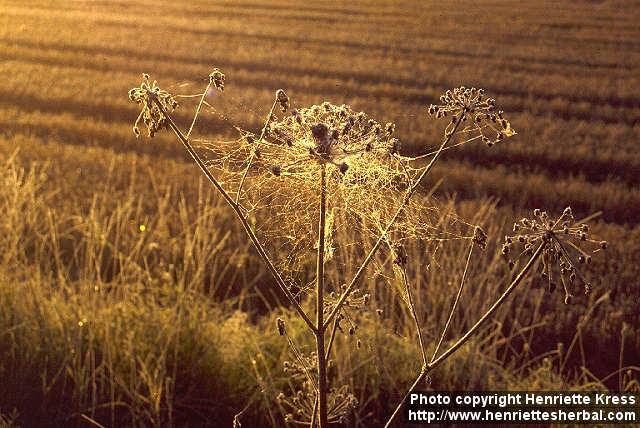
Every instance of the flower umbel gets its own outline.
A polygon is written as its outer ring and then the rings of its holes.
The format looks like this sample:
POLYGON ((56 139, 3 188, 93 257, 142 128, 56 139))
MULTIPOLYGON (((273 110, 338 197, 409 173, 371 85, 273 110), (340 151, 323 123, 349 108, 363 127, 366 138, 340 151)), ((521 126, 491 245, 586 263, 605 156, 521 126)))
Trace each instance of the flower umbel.
POLYGON ((214 68, 214 69, 211 74, 210 72, 209 78, 210 80, 210 84, 220 91, 224 90, 225 79, 225 75, 218 68, 214 68))
POLYGON ((565 293, 565 303, 569 303, 575 283, 579 281, 584 287, 585 295, 591 291, 591 283, 587 281, 578 268, 579 264, 590 264, 592 259, 590 253, 597 253, 607 248, 607 242, 595 240, 589 237, 589 226, 583 222, 576 222, 570 207, 567 207, 558 219, 552 220, 546 212, 536 209, 533 218, 524 218, 514 224, 513 231, 519 234, 506 236, 502 249, 502 253, 509 262, 511 268, 520 257, 531 255, 536 245, 544 245, 542 256, 541 276, 548 284, 549 291, 553 292, 557 286, 556 278, 559 277, 565 293), (509 259, 512 249, 518 245, 524 248, 514 259, 509 259))
POLYGON ((488 237, 484 230, 478 226, 476 226, 474 230, 473 241, 477 246, 483 250, 486 249, 488 237))
POLYGON ((278 89, 276 93, 276 98, 281 108, 282 112, 286 112, 289 108, 289 99, 284 90, 280 89, 278 89))
POLYGON ((129 91, 129 99, 142 107, 142 110, 135 122, 133 128, 136 137, 140 137, 140 131, 138 125, 141 121, 147 126, 148 136, 153 137, 157 131, 168 127, 168 119, 160 107, 156 103, 156 99, 167 112, 172 112, 177 108, 178 104, 171 94, 163 90, 157 85, 157 80, 150 83, 148 74, 142 73, 142 81, 139 87, 134 88, 129 91))
MULTIPOLYGON (((289 396, 281 392, 277 397, 278 402, 289 412, 285 416, 285 422, 304 425, 309 425, 316 405, 316 394, 315 387, 309 380, 302 383, 302 388, 289 396)), ((328 393, 327 399, 328 403, 328 421, 331 423, 344 423, 349 414, 357 407, 358 401, 355 396, 351 393, 346 385, 339 388, 332 388, 328 393)))
MULTIPOLYGON (((339 106, 327 102, 323 104, 292 111, 291 116, 271 124, 270 134, 273 139, 289 148, 282 160, 281 171, 294 173, 307 163, 317 164, 318 161, 335 164, 343 174, 349 167, 349 158, 360 157, 385 157, 397 150, 397 143, 391 138, 395 128, 391 123, 383 125, 368 117, 363 113, 356 113, 349 106, 343 105, 339 106), (286 157, 290 157, 290 162, 286 162, 286 157)), ((288 108, 289 100, 282 90, 277 96, 283 110, 288 108)))
POLYGON ((463 86, 446 92, 439 98, 442 104, 429 106, 428 113, 439 118, 451 116, 450 123, 446 133, 451 132, 456 123, 468 121, 472 123, 461 130, 463 132, 471 133, 476 132, 485 144, 491 146, 507 137, 513 136, 517 133, 512 129, 509 121, 504 118, 504 112, 496 109, 496 101, 492 98, 486 98, 483 89, 469 88, 463 86))

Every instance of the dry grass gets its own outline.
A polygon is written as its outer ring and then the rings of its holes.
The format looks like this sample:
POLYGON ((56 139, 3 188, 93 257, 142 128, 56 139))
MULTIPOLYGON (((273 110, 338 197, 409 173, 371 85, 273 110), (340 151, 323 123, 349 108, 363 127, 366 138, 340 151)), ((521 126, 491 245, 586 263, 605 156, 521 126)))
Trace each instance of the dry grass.
MULTIPOLYGON (((249 420, 279 420, 283 415, 276 411, 270 416, 264 410, 275 407, 264 394, 253 395, 256 383, 273 392, 286 389, 287 379, 280 369, 289 354, 273 326, 276 316, 287 317, 290 332, 303 331, 292 313, 275 310, 265 273, 247 270, 258 265, 255 254, 236 240, 239 231, 220 201, 204 189, 199 192, 186 172, 178 177, 158 175, 150 160, 138 160, 105 183, 94 199, 82 204, 66 203, 71 192, 55 192, 64 181, 71 191, 84 178, 56 174, 55 162, 45 170, 35 165, 26 173, 14 162, 7 163, 3 177, 12 184, 3 188, 3 220, 5 265, 16 269, 3 273, 0 288, 2 292, 2 397, 14 397, 1 405, 4 413, 19 409, 19 421, 27 426, 81 422, 86 416, 106 426, 126 424, 139 426, 198 423, 214 416, 229 421, 250 400, 253 404, 243 416, 249 420), (240 309, 264 313, 254 323, 240 309), (122 200, 121 207, 113 207, 113 200, 122 200), (53 223, 41 221, 48 217, 58 220, 53 223)), ((492 325, 477 343, 465 346, 454 360, 432 376, 432 386, 443 389, 564 388, 604 387, 587 374, 574 381, 563 380, 556 368, 567 356, 557 349, 545 355, 531 353, 515 358, 510 350, 521 340, 531 345, 552 326, 546 294, 539 290, 516 298, 492 325), (518 323, 506 322, 512 315, 518 323)), ((335 345, 342 355, 336 378, 348 384, 362 405, 352 422, 369 426, 389 414, 388 398, 402 392, 419 366, 418 354, 412 321, 401 307, 397 293, 381 283, 373 288, 372 309, 385 308, 382 318, 373 310, 360 316, 357 335, 338 336, 335 345)), ((461 276, 460 251, 448 245, 440 256, 440 269, 420 275, 417 286, 431 291, 415 297, 422 325, 444 325, 450 303, 450 279, 461 276)), ((495 295, 494 280, 506 275, 504 263, 490 251, 488 260, 475 260, 469 269, 476 285, 463 294, 464 309, 453 321, 449 332, 454 337, 487 308, 485 296, 495 295)), ((106 153, 88 149, 78 167, 95 166, 95 158, 106 153)), ((496 211, 486 203, 472 220, 485 223, 496 211)), ((302 350, 313 346, 307 336, 295 336, 302 350)), ((409 248, 413 269, 420 273, 416 249, 409 248)), ((119 155, 112 160, 119 165, 128 165, 129 156, 119 155)), ((425 330, 428 339, 435 344, 437 331, 425 330)), ((550 313, 555 313, 562 299, 559 294, 550 313)), ((90 176, 108 176, 108 170, 99 170, 90 176)), ((498 230, 494 223, 488 230, 493 236, 498 230)), ((49 161, 57 159, 48 151, 49 161)))
MULTIPOLYGON (((501 101, 519 135, 517 142, 491 152, 472 145, 450 154, 433 174, 433 181, 448 174, 439 195, 457 194, 456 212, 499 236, 507 230, 505 219, 519 217, 522 209, 543 206, 557 213, 568 203, 580 214, 604 211, 593 232, 611 244, 606 256, 589 268, 599 280, 591 297, 565 308, 562 294, 545 295, 535 279, 528 294, 516 297, 476 343, 463 347, 459 356, 433 375, 432 386, 443 389, 543 389, 584 388, 606 377, 607 388, 637 387, 633 376, 616 370, 637 363, 640 339, 636 323, 640 249, 637 139, 640 102, 637 92, 640 55, 634 5, 608 1, 597 3, 489 3, 481 7, 469 3, 415 2, 306 5, 276 0, 268 4, 232 1, 217 5, 199 3, 178 7, 169 2, 146 2, 65 3, 1 1, 0 32, 0 120, 3 164, 19 148, 17 158, 6 162, 0 194, 2 272, 0 284, 0 373, 9 379, 0 386, 0 408, 0 426, 10 424, 14 407, 23 425, 91 424, 87 417, 104 425, 198 424, 212 414, 228 421, 247 404, 257 383, 273 392, 287 387, 279 369, 287 354, 273 327, 276 316, 293 317, 276 309, 268 278, 223 205, 197 177, 179 148, 162 134, 150 144, 134 144, 130 123, 136 112, 123 96, 144 69, 178 88, 200 90, 214 59, 232 78, 214 113, 200 124, 207 133, 230 136, 233 122, 258 132, 275 88, 284 87, 298 105, 341 101, 396 124, 407 152, 420 153, 441 131, 422 119, 425 107, 445 89, 462 84, 484 86, 501 101)), ((419 368, 412 321, 394 292, 372 280, 372 307, 384 308, 382 333, 375 310, 361 319, 358 337, 336 339, 343 363, 335 377, 348 385, 362 404, 353 424, 363 426, 379 423, 392 409, 384 407, 402 394, 419 368)), ((444 326, 461 271, 465 249, 452 244, 442 251, 439 268, 427 273, 414 264, 418 288, 428 291, 415 295, 421 325, 444 326)), ((476 285, 461 293, 461 313, 451 320, 451 338, 463 332, 484 312, 506 270, 491 240, 486 255, 473 260, 468 273, 476 285)), ((256 396, 243 417, 270 422, 283 417, 263 395, 256 396)), ((187 128, 191 115, 178 112, 177 121, 187 128)), ((437 342, 439 331, 424 331, 429 343, 437 342)), ((419 260, 419 248, 411 248, 410 259, 419 260)), ((312 348, 301 336, 299 346, 312 348)))

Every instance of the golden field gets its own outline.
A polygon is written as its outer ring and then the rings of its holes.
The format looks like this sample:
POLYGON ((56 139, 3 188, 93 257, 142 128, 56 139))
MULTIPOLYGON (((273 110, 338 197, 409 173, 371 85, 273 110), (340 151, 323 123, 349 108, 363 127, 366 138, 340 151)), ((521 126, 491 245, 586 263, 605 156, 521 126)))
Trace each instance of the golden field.
MULTIPOLYGON (((233 416, 248 406, 243 418, 260 426, 282 424, 283 412, 272 399, 288 382, 281 363, 290 357, 274 326, 277 316, 293 316, 269 290, 269 277, 221 199, 208 187, 171 134, 136 140, 131 128, 139 110, 126 96, 146 71, 168 91, 201 91, 213 66, 223 69, 228 85, 199 123, 200 129, 224 139, 235 135, 234 124, 258 132, 278 87, 286 90, 295 108, 327 101, 348 104, 384 122, 395 122, 404 153, 423 153, 438 146, 443 129, 427 116, 425 108, 451 87, 482 87, 499 102, 519 135, 491 148, 475 143, 445 153, 428 185, 442 178, 437 197, 454 205, 461 216, 482 225, 491 237, 488 248, 470 267, 474 284, 463 295, 464 308, 452 325, 452 333, 462 333, 486 308, 508 274, 496 248, 511 223, 535 207, 558 213, 569 204, 580 217, 602 211, 593 232, 611 246, 589 269, 595 292, 565 307, 561 294, 548 294, 531 279, 484 332, 431 377, 434 389, 638 389, 640 344, 637 300, 640 295, 640 94, 640 4, 635 2, 385 1, 330 2, 258 1, 194 1, 183 4, 165 1, 0 1, 0 116, 2 172, 0 234, 0 426, 231 426, 233 416)), ((392 292, 381 290, 373 296, 372 307, 385 309, 381 322, 375 311, 362 317, 359 347, 347 336, 336 340, 341 362, 335 375, 349 384, 361 405, 350 421, 351 426, 378 426, 405 390, 419 366, 409 318, 392 292)), ((441 253, 437 272, 424 273, 418 248, 411 262, 424 293, 418 296, 428 339, 437 339, 461 273, 464 246, 453 244, 441 253)), ((176 120, 187 128, 191 112, 177 108, 176 120)))

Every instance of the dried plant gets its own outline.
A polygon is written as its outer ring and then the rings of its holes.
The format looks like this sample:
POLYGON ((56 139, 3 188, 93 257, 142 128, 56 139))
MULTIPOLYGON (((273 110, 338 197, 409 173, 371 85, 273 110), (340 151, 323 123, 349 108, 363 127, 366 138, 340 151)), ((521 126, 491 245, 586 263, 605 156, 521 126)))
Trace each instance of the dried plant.
POLYGON ((541 278, 548 283, 548 291, 553 292, 557 285, 556 278, 560 278, 565 295, 565 303, 568 303, 573 294, 573 289, 576 282, 582 282, 585 294, 589 294, 591 290, 591 283, 586 280, 578 267, 581 264, 590 264, 592 259, 591 253, 595 253, 607 249, 607 241, 592 240, 589 236, 589 227, 585 220, 577 222, 574 218, 571 208, 567 207, 559 218, 555 220, 551 220, 546 212, 536 209, 532 219, 524 218, 514 224, 513 230, 517 235, 507 236, 502 247, 502 253, 508 261, 510 267, 514 267, 515 261, 509 258, 513 248, 521 245, 523 249, 515 258, 516 262, 524 256, 531 255, 533 248, 543 242, 547 243, 542 254, 541 278))
MULTIPOLYGON (((511 282, 485 313, 462 335, 447 349, 439 355, 438 354, 459 301, 466 279, 472 253, 475 245, 483 249, 487 238, 482 229, 476 229, 476 233, 470 244, 468 255, 458 291, 452 305, 448 319, 440 335, 440 339, 430 360, 427 360, 427 350, 421 339, 419 344, 423 354, 423 364, 420 373, 408 391, 405 397, 426 379, 429 373, 441 364, 480 330, 480 329, 523 281, 536 265, 542 262, 542 275, 551 282, 551 263, 556 261, 561 271, 561 276, 565 291, 565 304, 569 303, 570 294, 568 285, 574 281, 578 274, 585 287, 585 292, 589 292, 591 286, 577 269, 572 256, 565 248, 569 246, 581 255, 581 261, 590 256, 573 241, 585 242, 599 246, 595 251, 604 250, 607 246, 606 242, 589 239, 587 233, 589 228, 587 224, 588 218, 575 223, 571 209, 567 207, 555 221, 551 221, 546 213, 538 209, 534 210, 534 219, 523 219, 514 225, 514 231, 522 231, 515 237, 507 236, 501 252, 506 256, 515 242, 524 244, 524 250, 518 255, 518 259, 525 258, 526 262, 514 276, 511 282)), ((398 405, 385 426, 389 427, 397 419, 405 399, 398 405)), ((416 328, 420 333, 420 326, 415 315, 416 328)), ((515 262, 509 261, 510 268, 515 268, 515 262)), ((414 314, 416 309, 411 308, 414 314)))
MULTIPOLYGON (((474 246, 485 249, 488 237, 481 229, 442 209, 429 193, 421 198, 414 197, 444 151, 475 141, 481 141, 490 146, 516 134, 502 112, 496 109, 496 101, 486 97, 481 89, 461 87, 445 93, 438 104, 428 107, 429 114, 448 120, 438 148, 415 157, 403 156, 393 123, 381 123, 347 106, 328 103, 290 111, 290 99, 282 89, 278 90, 260 131, 256 134, 236 125, 240 136, 232 142, 190 137, 203 106, 211 107, 206 100, 210 88, 224 89, 224 74, 216 69, 210 76, 206 89, 193 97, 200 98, 189 130, 184 134, 171 117, 177 98, 161 89, 144 74, 140 87, 130 90, 130 99, 143 107, 133 130, 139 135, 137 125, 142 119, 150 136, 167 127, 174 132, 203 173, 231 207, 263 262, 273 276, 277 287, 313 334, 316 348, 309 353, 296 344, 284 320, 278 319, 276 329, 287 341, 293 359, 285 364, 285 371, 289 374, 291 390, 278 395, 279 406, 286 414, 286 422, 325 428, 329 423, 343 421, 358 403, 346 386, 336 387, 328 374, 335 337, 340 332, 353 336, 357 328, 355 313, 368 306, 369 296, 363 278, 370 265, 386 252, 389 263, 403 285, 402 296, 414 320, 423 361, 422 369, 411 390, 473 335, 507 298, 539 259, 543 260, 543 273, 551 280, 553 261, 570 283, 579 275, 571 251, 578 252, 578 260, 589 260, 579 247, 579 241, 592 243, 582 225, 575 225, 569 210, 554 222, 549 222, 546 214, 536 212, 536 220, 522 220, 520 235, 508 238, 503 251, 507 255, 518 242, 525 245, 521 256, 529 258, 503 293, 472 328, 438 356, 465 283, 474 246), (410 241, 440 242, 452 239, 469 241, 469 252, 458 292, 434 353, 429 360, 407 272, 408 256, 403 246, 410 241), (351 279, 341 284, 327 284, 325 266, 333 262, 342 275, 351 279), (346 263, 345 248, 357 248, 363 259, 356 265, 346 263), (353 229, 349 242, 335 240, 335 230, 353 229), (315 318, 304 309, 310 301, 315 304, 315 318), (308 273, 312 255, 315 259, 315 273, 308 273)), ((388 425, 394 421, 401 407, 401 403, 389 420, 388 425)), ((510 262, 514 268, 519 257, 510 262)), ((571 288, 563 282, 567 294, 571 288)))

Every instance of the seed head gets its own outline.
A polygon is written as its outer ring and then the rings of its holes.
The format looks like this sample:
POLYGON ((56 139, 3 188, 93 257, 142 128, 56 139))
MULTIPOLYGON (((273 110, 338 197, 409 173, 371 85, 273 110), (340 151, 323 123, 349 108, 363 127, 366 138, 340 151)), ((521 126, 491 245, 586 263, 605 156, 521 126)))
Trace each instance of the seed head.
MULTIPOLYGON (((287 413, 288 422, 295 422, 308 425, 313 417, 313 412, 316 408, 316 388, 315 383, 308 375, 313 372, 317 359, 314 353, 308 356, 297 353, 297 362, 291 362, 285 370, 290 374, 291 391, 287 394, 281 392, 277 396, 278 403, 284 408, 287 413)), ((327 414, 329 423, 333 424, 345 421, 345 417, 357 407, 358 401, 346 385, 339 388, 333 388, 328 391, 327 398, 327 414)), ((330 360, 328 366, 332 365, 330 360)))
POLYGON ((140 134, 138 125, 141 121, 147 126, 148 136, 152 137, 160 130, 168 127, 169 122, 166 113, 174 111, 177 108, 178 104, 171 94, 163 90, 158 86, 156 81, 150 83, 148 74, 144 73, 140 86, 130 90, 128 95, 130 100, 140 105, 142 109, 134 124, 133 129, 135 135, 139 138, 140 134))
MULTIPOLYGON (((517 133, 512 129, 509 121, 504 118, 504 112, 496 110, 496 101, 492 98, 486 98, 482 89, 460 87, 452 90, 447 90, 440 98, 441 105, 431 105, 428 109, 429 114, 439 118, 451 116, 445 135, 450 135, 455 125, 472 117, 471 123, 461 130, 467 134, 474 132, 486 145, 491 146, 507 137, 513 136, 517 133)), ((463 128, 459 125, 458 129, 463 128)))
POLYGON ((524 218, 514 225, 514 231, 520 231, 519 235, 506 237, 501 253, 506 256, 511 268, 514 262, 507 257, 510 253, 511 247, 516 244, 523 245, 523 250, 515 259, 531 255, 534 247, 543 245, 540 267, 541 278, 548 283, 548 288, 551 292, 556 288, 555 279, 559 277, 565 292, 565 302, 569 302, 576 279, 582 282, 586 295, 591 291, 591 285, 585 278, 578 268, 579 264, 588 264, 592 263, 592 256, 587 252, 596 253, 606 248, 606 243, 603 247, 602 241, 590 239, 588 233, 589 228, 587 224, 575 222, 571 208, 567 207, 558 219, 552 220, 546 212, 536 208, 533 212, 533 218, 524 218))
POLYGON ((486 249, 487 244, 487 240, 488 238, 485 232, 478 226, 476 226, 474 230, 473 241, 478 247, 482 249, 486 249))
POLYGON ((397 265, 402 267, 407 265, 408 261, 408 255, 404 246, 400 244, 396 244, 393 246, 393 250, 394 258, 393 263, 397 265))
POLYGON ((218 68, 214 68, 213 72, 209 75, 210 82, 214 87, 220 91, 224 91, 225 77, 225 76, 218 68))
POLYGON ((280 105, 282 112, 286 112, 288 110, 289 106, 289 98, 286 94, 283 89, 278 89, 276 93, 276 99, 277 101, 280 105))

